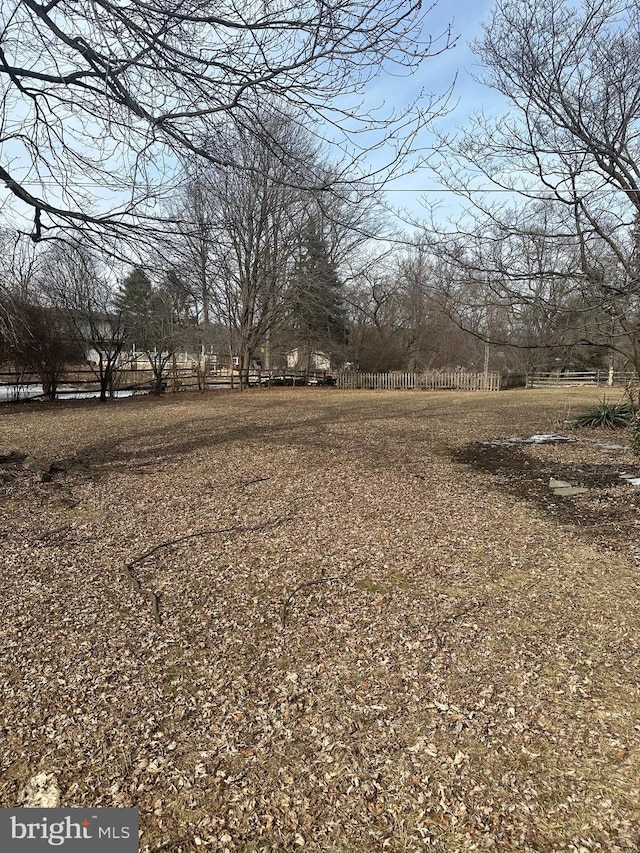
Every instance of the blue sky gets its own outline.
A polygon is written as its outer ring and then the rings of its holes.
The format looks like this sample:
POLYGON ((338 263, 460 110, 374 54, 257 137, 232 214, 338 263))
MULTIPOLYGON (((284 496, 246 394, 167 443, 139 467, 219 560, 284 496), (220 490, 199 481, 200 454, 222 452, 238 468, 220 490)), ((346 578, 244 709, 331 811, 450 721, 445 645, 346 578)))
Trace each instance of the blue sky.
MULTIPOLYGON (((405 81, 404 91, 408 94, 412 89, 418 91, 421 86, 430 91, 443 92, 456 77, 454 93, 451 101, 452 111, 446 118, 437 120, 434 125, 440 130, 451 132, 464 125, 471 114, 482 111, 491 115, 502 115, 507 109, 504 99, 494 91, 472 79, 481 71, 469 43, 482 35, 482 23, 488 21, 493 5, 493 0, 479 0, 472 2, 465 0, 451 0, 447 3, 441 2, 429 15, 427 21, 431 23, 430 31, 437 35, 451 21, 454 35, 459 35, 456 47, 440 56, 426 60, 417 79, 405 81)), ((426 217, 423 197, 440 205, 439 218, 445 219, 460 209, 455 197, 447 193, 425 192, 439 187, 438 179, 425 167, 393 183, 388 189, 387 202, 395 208, 407 208, 410 217, 426 217)), ((398 80, 380 80, 375 88, 375 97, 386 94, 390 97, 398 97, 398 80)), ((425 132, 420 141, 427 147, 433 145, 435 137, 425 132)))
MULTIPOLYGON (((481 35, 481 22, 488 19, 494 0, 448 0, 440 0, 439 4, 429 12, 426 21, 426 33, 438 37, 451 22, 453 34, 459 38, 456 47, 439 56, 425 60, 419 72, 410 77, 378 77, 366 91, 366 104, 371 107, 384 106, 402 108, 403 104, 412 101, 421 89, 438 94, 444 93, 457 75, 457 81, 451 104, 457 104, 450 115, 436 124, 441 129, 452 130, 457 126, 462 126, 469 114, 481 108, 488 112, 503 112, 504 108, 494 93, 473 81, 472 74, 477 71, 476 60, 468 46, 470 41, 481 35)), ((389 185, 388 203, 395 208, 407 208, 411 217, 426 217, 422 201, 425 191, 437 187, 437 181, 427 167, 389 185)), ((443 215, 447 208, 455 210, 458 202, 449 195, 430 192, 426 196, 432 200, 443 199, 443 215)), ((425 131, 418 142, 426 147, 432 146, 435 138, 425 131)), ((20 177, 20 159, 10 164, 20 177)), ((109 193, 105 188, 102 198, 106 206, 109 193)))

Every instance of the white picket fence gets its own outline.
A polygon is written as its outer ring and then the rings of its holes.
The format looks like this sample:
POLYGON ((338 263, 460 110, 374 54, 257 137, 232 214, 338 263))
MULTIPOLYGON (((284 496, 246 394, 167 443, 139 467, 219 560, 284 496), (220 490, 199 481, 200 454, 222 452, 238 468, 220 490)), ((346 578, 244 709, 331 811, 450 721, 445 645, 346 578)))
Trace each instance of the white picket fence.
POLYGON ((366 373, 350 371, 339 373, 336 378, 336 388, 344 390, 367 389, 372 390, 441 390, 496 391, 500 390, 500 373, 455 371, 402 372, 402 371, 366 373))

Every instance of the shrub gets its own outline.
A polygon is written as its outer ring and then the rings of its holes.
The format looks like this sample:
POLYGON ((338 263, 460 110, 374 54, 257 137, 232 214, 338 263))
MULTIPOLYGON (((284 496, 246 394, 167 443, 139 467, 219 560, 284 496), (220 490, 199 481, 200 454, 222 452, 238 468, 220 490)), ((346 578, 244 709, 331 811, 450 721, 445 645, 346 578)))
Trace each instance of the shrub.
POLYGON ((579 415, 573 422, 575 426, 580 427, 607 429, 615 429, 627 427, 631 424, 634 417, 634 408, 630 402, 624 402, 612 403, 605 398, 601 401, 593 408, 579 415))

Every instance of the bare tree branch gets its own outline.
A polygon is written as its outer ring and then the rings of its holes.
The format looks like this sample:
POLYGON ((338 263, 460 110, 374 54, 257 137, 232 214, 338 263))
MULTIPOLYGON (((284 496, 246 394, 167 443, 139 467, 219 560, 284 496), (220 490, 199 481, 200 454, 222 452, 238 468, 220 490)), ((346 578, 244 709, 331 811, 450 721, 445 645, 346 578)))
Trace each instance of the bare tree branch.
POLYGON ((32 238, 39 241, 56 229, 78 229, 94 235, 142 231, 163 216, 157 205, 180 184, 182 157, 193 156, 222 168, 241 166, 230 152, 215 146, 220 133, 234 126, 265 140, 270 130, 260 119, 268 107, 274 115, 295 114, 322 137, 326 126, 344 160, 332 184, 345 187, 369 174, 377 186, 410 159, 418 131, 435 115, 446 108, 446 97, 421 94, 409 104, 375 114, 361 106, 364 84, 389 70, 409 76, 426 60, 456 43, 449 28, 436 37, 422 35, 429 9, 412 0, 333 0, 290 4, 285 0, 242 10, 231 0, 182 0, 134 0, 126 4, 111 0, 79 4, 71 0, 6 0, 0 18, 0 76, 4 90, 0 135, 0 172, 17 216, 34 216, 32 238), (367 162, 368 150, 389 146, 390 156, 385 166, 373 170, 367 162), (359 133, 376 136, 371 146, 357 143, 359 133))

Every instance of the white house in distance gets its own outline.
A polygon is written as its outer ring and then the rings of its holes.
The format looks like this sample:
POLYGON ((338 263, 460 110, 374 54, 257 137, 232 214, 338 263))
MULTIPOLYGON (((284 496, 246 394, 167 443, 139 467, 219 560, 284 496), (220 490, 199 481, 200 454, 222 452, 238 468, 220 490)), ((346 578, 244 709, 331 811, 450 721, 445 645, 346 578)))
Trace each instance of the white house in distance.
MULTIPOLYGON (((313 351, 310 355, 308 368, 312 370, 326 371, 331 369, 331 359, 327 354, 317 351, 313 351)), ((305 364, 301 364, 300 359, 305 360, 306 356, 305 352, 296 348, 287 353, 286 359, 288 369, 305 370, 308 366, 305 364)))

